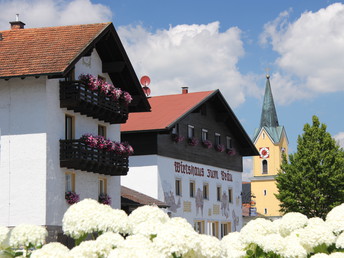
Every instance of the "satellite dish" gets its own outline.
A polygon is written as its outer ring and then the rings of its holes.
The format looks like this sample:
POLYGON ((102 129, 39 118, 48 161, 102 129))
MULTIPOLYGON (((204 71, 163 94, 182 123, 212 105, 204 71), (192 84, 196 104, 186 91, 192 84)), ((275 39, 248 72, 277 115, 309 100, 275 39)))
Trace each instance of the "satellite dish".
POLYGON ((147 76, 142 76, 140 80, 141 85, 144 86, 148 86, 150 83, 150 78, 147 76))
POLYGON ((150 78, 147 76, 142 76, 140 80, 141 85, 143 86, 142 88, 144 92, 147 97, 150 95, 151 91, 149 87, 147 87, 150 83, 150 78))

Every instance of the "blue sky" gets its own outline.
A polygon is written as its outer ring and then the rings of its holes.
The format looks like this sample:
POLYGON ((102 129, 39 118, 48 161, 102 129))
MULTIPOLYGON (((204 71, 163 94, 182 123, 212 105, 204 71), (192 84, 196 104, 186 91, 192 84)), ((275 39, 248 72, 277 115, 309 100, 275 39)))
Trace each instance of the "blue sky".
MULTIPOLYGON (((26 28, 113 21, 139 78, 144 75, 150 75, 152 95, 180 93, 182 86, 188 86, 190 92, 216 89, 220 89, 250 137, 259 125, 262 101, 265 84, 265 76, 267 67, 271 78, 271 84, 280 124, 285 126, 289 141, 289 152, 296 152, 297 136, 301 134, 305 123, 311 123, 312 114, 319 116, 321 122, 327 124, 329 132, 344 146, 344 123, 343 118, 344 100, 344 1, 306 0, 290 0, 286 1, 266 0, 244 0, 240 1, 224 0, 207 1, 203 0, 176 0, 172 1, 156 0, 92 0, 55 1, 49 0, 0 0, 0 29, 9 29, 8 21, 14 20, 16 12, 20 14, 20 20, 26 23, 26 28)), ((245 161, 246 170, 250 170, 250 161, 245 161)))

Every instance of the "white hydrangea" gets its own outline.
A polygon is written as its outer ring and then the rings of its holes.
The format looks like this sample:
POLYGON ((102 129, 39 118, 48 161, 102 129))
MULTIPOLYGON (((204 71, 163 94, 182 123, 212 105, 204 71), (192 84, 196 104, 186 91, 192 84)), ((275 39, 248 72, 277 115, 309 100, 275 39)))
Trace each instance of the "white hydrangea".
POLYGON ((89 241, 84 241, 82 242, 77 246, 70 250, 69 255, 70 258, 97 258, 99 257, 98 252, 98 248, 97 244, 95 240, 87 240, 89 241))
POLYGON ((340 248, 344 249, 344 232, 342 233, 338 236, 338 237, 336 241, 336 248, 340 248))
POLYGON ((90 199, 85 199, 75 204, 71 205, 65 213, 62 222, 62 227, 65 234, 72 237, 72 238, 77 239, 83 236, 83 235, 98 231, 98 226, 100 213, 99 211, 101 206, 96 200, 90 199))
POLYGON ((128 217, 123 210, 119 210, 113 209, 108 205, 100 204, 96 200, 90 199, 85 199, 71 206, 70 206, 64 215, 62 223, 63 225, 63 230, 65 234, 70 236, 75 239, 78 239, 83 236, 95 232, 104 232, 111 231, 115 233, 128 233, 128 217))
POLYGON ((324 244, 328 246, 334 243, 335 243, 336 238, 332 231, 327 225, 326 223, 320 221, 322 220, 318 218, 313 218, 308 220, 308 225, 304 228, 296 230, 292 233, 299 237, 300 241, 300 244, 306 249, 308 253, 311 253, 315 247, 319 245, 324 244))
POLYGON ((305 248, 300 244, 300 239, 294 234, 293 234, 284 238, 284 242, 283 247, 280 251, 279 249, 279 253, 282 257, 295 258, 306 258, 307 256, 307 252, 305 248))
POLYGON ((269 252, 273 252, 277 254, 280 254, 284 248, 284 243, 285 245, 284 239, 281 235, 277 234, 270 234, 265 236, 261 239, 259 247, 260 246, 263 250, 263 251, 267 253, 269 252))
POLYGON ((202 258, 220 258, 224 256, 225 252, 221 247, 220 240, 217 238, 213 236, 201 234, 198 234, 198 247, 195 251, 196 255, 193 257, 202 258))
POLYGON ((284 237, 288 236, 291 232, 297 229, 305 227, 307 224, 308 220, 307 216, 297 212, 292 212, 285 214, 279 221, 279 233, 284 237))
POLYGON ((329 256, 329 257, 336 258, 344 258, 344 253, 342 252, 333 252, 335 253, 331 253, 329 256))
POLYGON ((330 257, 326 254, 324 253, 318 253, 311 256, 313 258, 325 258, 330 257))
POLYGON ((4 226, 0 226, 0 249, 8 247, 6 246, 8 245, 4 242, 7 242, 9 234, 7 233, 9 233, 9 229, 8 228, 4 226))
POLYGON ((52 242, 45 245, 40 249, 33 251, 30 257, 33 258, 64 258, 68 257, 69 250, 67 247, 60 243, 56 242, 52 242))
POLYGON ((344 203, 343 203, 340 205, 335 207, 327 214, 326 219, 326 223, 330 226, 334 233, 338 234, 344 231, 344 203))
POLYGON ((142 235, 132 235, 127 237, 124 241, 120 242, 116 248, 110 252, 108 258, 121 258, 125 257, 136 258, 161 258, 166 257, 161 254, 155 249, 151 240, 142 235))
POLYGON ((120 234, 111 232, 107 232, 103 234, 96 239, 97 251, 98 249, 97 253, 99 256, 100 257, 107 257, 112 250, 118 246, 121 242, 125 241, 123 237, 120 234))
POLYGON ((274 233, 275 229, 271 221, 261 218, 257 218, 257 219, 249 221, 241 230, 240 232, 241 240, 244 244, 248 244, 253 243, 259 244, 263 237, 269 234, 274 233))
POLYGON ((9 242, 11 247, 17 248, 20 247, 26 247, 30 246, 30 244, 36 247, 41 246, 45 243, 45 239, 48 234, 47 230, 44 227, 35 225, 34 225, 21 224, 13 228, 10 234, 10 240, 9 242))
POLYGON ((99 214, 98 219, 98 231, 103 232, 111 231, 112 232, 117 233, 121 233, 125 234, 128 233, 128 216, 125 212, 125 211, 118 209, 114 209, 109 206, 110 205, 100 204, 99 214))
POLYGON ((156 206, 145 205, 140 207, 136 209, 129 215, 128 220, 129 224, 128 229, 129 234, 141 234, 147 236, 151 235, 155 235, 159 229, 160 226, 170 220, 167 214, 162 210, 156 206))
POLYGON ((157 236, 153 239, 153 243, 155 247, 160 253, 166 257, 170 257, 174 252, 176 256, 186 255, 190 250, 197 250, 199 246, 199 234, 196 232, 194 230, 185 219, 179 218, 172 218, 166 223, 161 225, 157 233, 157 236))
POLYGON ((242 242, 239 232, 233 232, 228 234, 221 239, 221 248, 223 249, 224 253, 224 257, 231 258, 233 258, 242 257, 246 255, 245 247, 246 249, 247 245, 242 242))

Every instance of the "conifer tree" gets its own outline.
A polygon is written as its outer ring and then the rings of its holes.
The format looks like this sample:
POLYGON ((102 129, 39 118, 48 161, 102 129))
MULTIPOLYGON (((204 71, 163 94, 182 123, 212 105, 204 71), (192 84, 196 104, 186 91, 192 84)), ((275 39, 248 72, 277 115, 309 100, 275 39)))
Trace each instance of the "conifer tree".
POLYGON ((309 217, 318 217, 325 218, 326 214, 334 207, 344 202, 344 151, 336 142, 326 130, 326 124, 320 124, 318 116, 313 116, 311 125, 307 123, 304 127, 303 134, 298 136, 298 141, 297 152, 289 155, 289 161, 285 155, 281 167, 276 179, 279 192, 276 196, 281 203, 280 206, 282 212, 300 212, 309 217))

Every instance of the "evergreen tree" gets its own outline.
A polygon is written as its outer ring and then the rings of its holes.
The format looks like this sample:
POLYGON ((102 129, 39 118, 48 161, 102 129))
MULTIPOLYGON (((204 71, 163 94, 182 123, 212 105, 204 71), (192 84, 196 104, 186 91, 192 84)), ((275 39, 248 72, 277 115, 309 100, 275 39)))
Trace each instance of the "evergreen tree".
POLYGON ((312 121, 312 125, 305 124, 302 135, 298 137, 297 144, 297 152, 289 155, 289 162, 285 155, 281 167, 276 179, 279 192, 276 196, 281 203, 280 206, 282 212, 299 212, 309 217, 318 217, 325 218, 326 214, 334 207, 344 202, 344 151, 336 142, 326 130, 326 124, 320 124, 318 117, 313 116, 312 121))

